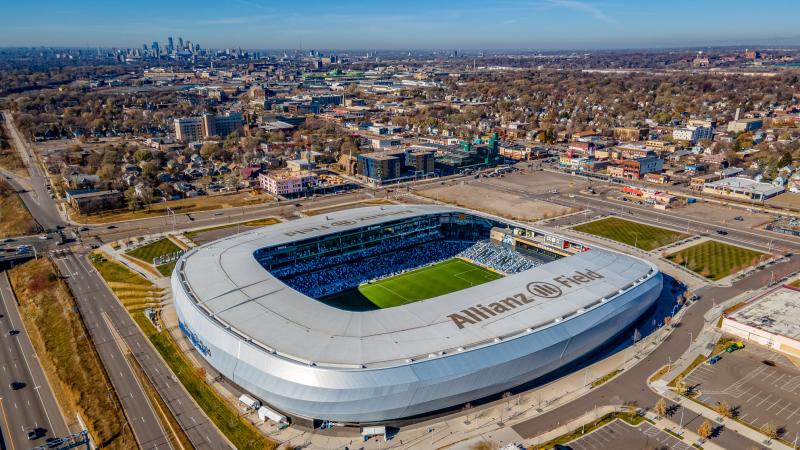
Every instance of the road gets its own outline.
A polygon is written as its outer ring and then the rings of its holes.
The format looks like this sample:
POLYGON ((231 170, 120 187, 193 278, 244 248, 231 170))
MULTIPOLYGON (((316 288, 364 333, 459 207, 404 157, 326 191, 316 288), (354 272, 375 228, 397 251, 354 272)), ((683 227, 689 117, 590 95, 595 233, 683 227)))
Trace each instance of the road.
POLYGON ((26 190, 21 195, 23 201, 30 211, 35 220, 46 230, 51 230, 57 227, 66 225, 58 209, 55 200, 51 198, 46 188, 47 184, 47 179, 41 167, 35 154, 17 128, 10 113, 4 110, 3 115, 5 124, 17 150, 29 173, 29 178, 19 177, 4 171, 2 175, 9 177, 8 181, 18 190, 26 190))
POLYGON ((149 402, 109 328, 110 323, 146 373, 195 447, 199 449, 217 449, 230 448, 229 442, 206 416, 176 379, 169 368, 104 282, 83 254, 70 254, 56 260, 62 275, 68 276, 67 281, 75 297, 87 327, 131 423, 140 445, 145 448, 168 448, 167 438, 157 419, 149 402))
POLYGON ((76 255, 56 258, 56 263, 62 276, 66 277, 86 327, 125 412, 132 431, 140 447, 146 449, 165 449, 170 448, 168 436, 161 427, 158 418, 153 410, 143 389, 114 337, 104 317, 107 312, 106 302, 102 301, 104 296, 108 296, 106 286, 94 271, 87 271, 76 255))
POLYGON ((5 272, 1 272, 0 277, 0 329, 1 333, 0 346, 0 407, 2 414, 0 418, 0 430, 5 448, 27 448, 44 443, 47 438, 67 436, 70 432, 61 413, 52 390, 46 379, 30 340, 25 332, 16 304, 16 300, 5 272), (25 383, 24 387, 13 391, 9 385, 14 381, 25 383), (29 430, 38 430, 38 437, 34 440, 29 440, 27 434, 29 430), (14 336, 9 336, 8 332, 13 329, 20 332, 14 336))
POLYGON ((609 200, 599 195, 589 195, 577 193, 562 193, 558 194, 544 193, 531 193, 523 188, 513 188, 504 183, 493 181, 479 181, 495 189, 534 200, 541 200, 573 208, 589 210, 587 215, 579 214, 553 219, 551 225, 569 226, 587 220, 597 214, 614 215, 624 218, 629 217, 633 220, 658 226, 665 226, 693 234, 709 234, 716 240, 737 245, 744 244, 767 251, 800 249, 800 238, 764 231, 757 232, 681 216, 673 212, 656 210, 650 207, 609 200), (715 230, 725 230, 726 235, 717 234, 715 230))
MULTIPOLYGON (((564 423, 585 413, 592 411, 597 405, 620 404, 631 401, 636 402, 639 406, 652 408, 659 397, 646 386, 647 378, 665 364, 678 359, 689 346, 690 333, 697 337, 704 324, 704 314, 718 301, 729 299, 748 290, 758 289, 768 284, 773 275, 766 271, 761 271, 729 287, 705 287, 696 292, 702 299, 690 306, 676 331, 662 344, 636 366, 578 399, 547 413, 512 427, 524 437, 533 437, 553 428, 555 424, 564 423)), ((755 448, 759 445, 731 431, 722 430, 719 436, 712 440, 726 449, 744 449, 755 448)), ((774 277, 779 278, 800 270, 800 256, 795 255, 786 262, 773 266, 774 277)), ((696 414, 686 412, 684 419, 684 426, 696 428, 701 420, 696 414)), ((677 415, 670 419, 677 424, 677 415)))

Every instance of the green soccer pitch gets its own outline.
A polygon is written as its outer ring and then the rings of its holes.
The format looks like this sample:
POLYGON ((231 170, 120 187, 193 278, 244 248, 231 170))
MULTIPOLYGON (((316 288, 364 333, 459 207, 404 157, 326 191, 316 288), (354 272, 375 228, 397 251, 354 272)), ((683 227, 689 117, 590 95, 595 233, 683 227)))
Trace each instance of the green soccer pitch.
POLYGON ((457 258, 445 261, 375 282, 361 285, 358 289, 361 294, 380 308, 388 308, 431 298, 485 283, 501 278, 501 275, 484 268, 457 258))

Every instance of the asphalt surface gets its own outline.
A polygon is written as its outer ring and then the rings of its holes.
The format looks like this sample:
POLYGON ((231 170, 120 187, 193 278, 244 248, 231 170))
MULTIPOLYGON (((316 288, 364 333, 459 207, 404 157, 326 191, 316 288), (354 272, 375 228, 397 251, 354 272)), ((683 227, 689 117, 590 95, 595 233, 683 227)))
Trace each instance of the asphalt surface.
POLYGON ((20 156, 27 168, 30 176, 29 178, 20 177, 4 171, 3 173, 15 189, 27 191, 20 194, 22 199, 34 218, 43 228, 47 230, 66 225, 58 210, 55 200, 51 198, 46 188, 47 182, 46 175, 43 171, 34 153, 13 122, 11 114, 3 111, 6 126, 20 156))
POLYGON ((133 370, 129 365, 105 318, 106 314, 111 315, 112 311, 108 310, 108 289, 97 273, 81 264, 79 257, 72 255, 55 259, 59 272, 64 276, 75 298, 81 316, 125 412, 128 422, 141 449, 163 449, 170 448, 168 437, 160 425, 159 420, 154 411, 133 370))
POLYGON ((6 448, 14 448, 19 449, 44 444, 47 438, 67 436, 70 432, 60 411, 53 392, 46 379, 30 340, 25 331, 16 304, 16 300, 5 272, 0 274, 0 329, 0 377, 2 381, 0 385, 0 435, 6 448), (10 387, 11 382, 24 383, 24 387, 15 390, 10 387), (36 430, 38 436, 32 440, 28 439, 29 430, 36 430), (9 330, 16 330, 20 333, 13 336, 8 335, 9 330))
MULTIPOLYGON (((653 408, 659 397, 646 386, 647 378, 665 364, 678 359, 688 348, 690 331, 696 337, 704 325, 704 313, 714 306, 714 300, 722 301, 749 290, 766 286, 772 274, 761 271, 729 287, 706 287, 695 292, 700 296, 700 300, 689 306, 679 326, 670 337, 648 356, 631 369, 576 400, 532 419, 513 426, 514 430, 524 437, 534 437, 551 429, 559 423, 563 423, 593 410, 596 405, 621 404, 628 402, 635 402, 641 407, 653 408)), ((712 440, 726 449, 749 449, 759 445, 733 432, 724 429, 712 440)), ((800 270, 800 256, 793 256, 788 261, 775 265, 773 270, 778 278, 800 270)), ((686 411, 683 418, 685 426, 696 428, 703 419, 696 414, 686 411)), ((677 425, 680 412, 670 418, 677 425)))
POLYGON ((56 259, 60 271, 65 276, 78 304, 81 313, 116 391, 122 402, 132 428, 142 448, 168 448, 167 437, 160 425, 155 414, 136 377, 125 358, 109 327, 110 323, 141 366, 196 449, 216 449, 231 448, 230 443, 209 420, 174 376, 159 354, 142 333, 129 314, 113 295, 101 277, 94 269, 83 254, 71 254, 56 259))

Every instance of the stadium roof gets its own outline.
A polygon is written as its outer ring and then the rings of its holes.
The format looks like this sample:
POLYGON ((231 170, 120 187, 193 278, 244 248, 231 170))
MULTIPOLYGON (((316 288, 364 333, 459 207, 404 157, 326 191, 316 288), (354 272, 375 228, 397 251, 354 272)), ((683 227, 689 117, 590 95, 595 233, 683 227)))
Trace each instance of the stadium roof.
POLYGON ((218 240, 187 253, 182 273, 191 293, 210 315, 267 350, 304 363, 343 368, 384 367, 486 345, 560 322, 605 298, 609 298, 656 271, 655 267, 642 260, 606 250, 594 249, 491 282, 426 300, 392 308, 359 312, 347 311, 327 305, 290 288, 266 271, 254 258, 254 252, 261 248, 398 219, 437 213, 460 212, 487 217, 517 226, 525 226, 477 212, 442 206, 397 205, 352 209, 285 222, 218 240), (527 302, 506 312, 460 328, 449 316, 480 304, 489 305, 514 296, 525 295, 527 302), (557 298, 539 298, 527 288, 531 282, 548 282, 551 286, 558 285, 554 278, 575 276, 577 272, 596 274, 600 277, 584 276, 559 287, 562 292, 557 298))

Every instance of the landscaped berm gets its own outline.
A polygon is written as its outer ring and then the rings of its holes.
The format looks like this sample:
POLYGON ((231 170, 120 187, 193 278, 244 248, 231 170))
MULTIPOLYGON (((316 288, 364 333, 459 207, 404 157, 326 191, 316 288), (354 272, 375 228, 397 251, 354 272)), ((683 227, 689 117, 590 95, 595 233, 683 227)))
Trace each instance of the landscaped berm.
POLYGON ((492 281, 501 278, 502 275, 458 258, 454 258, 449 260, 380 280, 376 282, 363 284, 358 289, 362 295, 381 308, 388 308, 427 299, 492 281))
POLYGON ((716 281, 759 263, 761 259, 765 259, 769 256, 757 251, 712 240, 708 240, 699 244, 685 248, 677 252, 667 255, 666 258, 679 265, 684 266, 706 278, 716 281))
POLYGON ((636 247, 642 250, 649 251, 681 240, 690 236, 688 234, 613 217, 610 217, 578 225, 572 228, 575 230, 603 237, 636 247))

